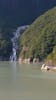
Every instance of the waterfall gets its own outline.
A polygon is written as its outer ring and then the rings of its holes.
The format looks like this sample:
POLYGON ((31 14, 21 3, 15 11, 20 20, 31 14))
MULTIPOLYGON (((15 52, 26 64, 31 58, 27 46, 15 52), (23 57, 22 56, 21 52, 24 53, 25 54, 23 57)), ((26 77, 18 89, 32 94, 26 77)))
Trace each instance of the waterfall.
POLYGON ((17 41, 21 35, 29 26, 28 25, 24 26, 18 27, 16 31, 14 32, 13 33, 14 36, 13 36, 11 40, 12 42, 12 54, 10 55, 10 59, 8 60, 12 61, 16 61, 17 59, 17 54, 16 56, 18 47, 17 42, 17 41))

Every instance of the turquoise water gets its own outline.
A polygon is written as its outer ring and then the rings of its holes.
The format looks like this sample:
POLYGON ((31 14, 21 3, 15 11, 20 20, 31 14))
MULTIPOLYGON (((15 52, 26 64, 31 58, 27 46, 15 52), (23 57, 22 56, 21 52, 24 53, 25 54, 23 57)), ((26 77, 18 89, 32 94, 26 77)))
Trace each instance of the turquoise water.
POLYGON ((56 73, 54 72, 43 72, 40 70, 41 64, 27 64, 29 65, 25 64, 21 64, 8 62, 0 62, 0 100, 56 100, 56 73))

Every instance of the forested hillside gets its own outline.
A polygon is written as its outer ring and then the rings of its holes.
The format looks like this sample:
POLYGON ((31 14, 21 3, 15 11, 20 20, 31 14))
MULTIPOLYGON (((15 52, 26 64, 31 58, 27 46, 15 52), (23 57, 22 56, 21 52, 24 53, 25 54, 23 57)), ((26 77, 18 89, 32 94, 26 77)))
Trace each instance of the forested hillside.
POLYGON ((2 26, 0 29, 0 60, 9 60, 10 55, 12 50, 12 46, 11 37, 14 35, 11 33, 12 31, 13 30, 10 31, 10 28, 6 27, 3 28, 2 26))
POLYGON ((55 47, 56 45, 56 7, 54 7, 54 8, 48 11, 36 19, 35 22, 31 23, 33 24, 31 25, 30 26, 23 34, 20 39, 20 49, 21 53, 20 51, 20 56, 23 56, 23 58, 30 58, 28 57, 39 58, 37 59, 42 60, 46 59, 49 54, 53 52, 54 45, 55 47), (24 47, 28 49, 27 50, 23 49, 24 47))

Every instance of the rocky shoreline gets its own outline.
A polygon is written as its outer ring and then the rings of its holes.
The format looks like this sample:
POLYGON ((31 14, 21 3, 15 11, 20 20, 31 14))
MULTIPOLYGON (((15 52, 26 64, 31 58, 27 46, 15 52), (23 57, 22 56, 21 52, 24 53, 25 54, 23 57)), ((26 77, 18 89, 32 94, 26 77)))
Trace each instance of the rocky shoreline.
POLYGON ((26 59, 19 58, 18 61, 18 63, 23 63, 27 64, 32 63, 38 63, 39 62, 37 58, 32 59, 34 58, 24 58, 26 59))
POLYGON ((41 70, 44 71, 52 71, 56 72, 56 65, 52 62, 54 61, 50 60, 46 62, 42 65, 41 70))

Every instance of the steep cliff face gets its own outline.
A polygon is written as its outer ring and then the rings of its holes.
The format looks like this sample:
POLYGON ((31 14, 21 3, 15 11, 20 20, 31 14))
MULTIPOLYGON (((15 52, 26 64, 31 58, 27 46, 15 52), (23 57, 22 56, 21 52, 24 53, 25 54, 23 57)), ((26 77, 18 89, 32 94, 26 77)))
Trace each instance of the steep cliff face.
MULTIPOLYGON (((12 21, 13 24, 15 24, 15 23, 19 25, 28 24, 30 24, 34 19, 45 11, 49 9, 50 8, 51 8, 56 5, 56 0, 0 0, 0 17, 4 18, 4 20, 5 18, 8 24, 10 20, 11 21, 12 21)), ((10 23, 11 25, 11 22, 10 23)))

